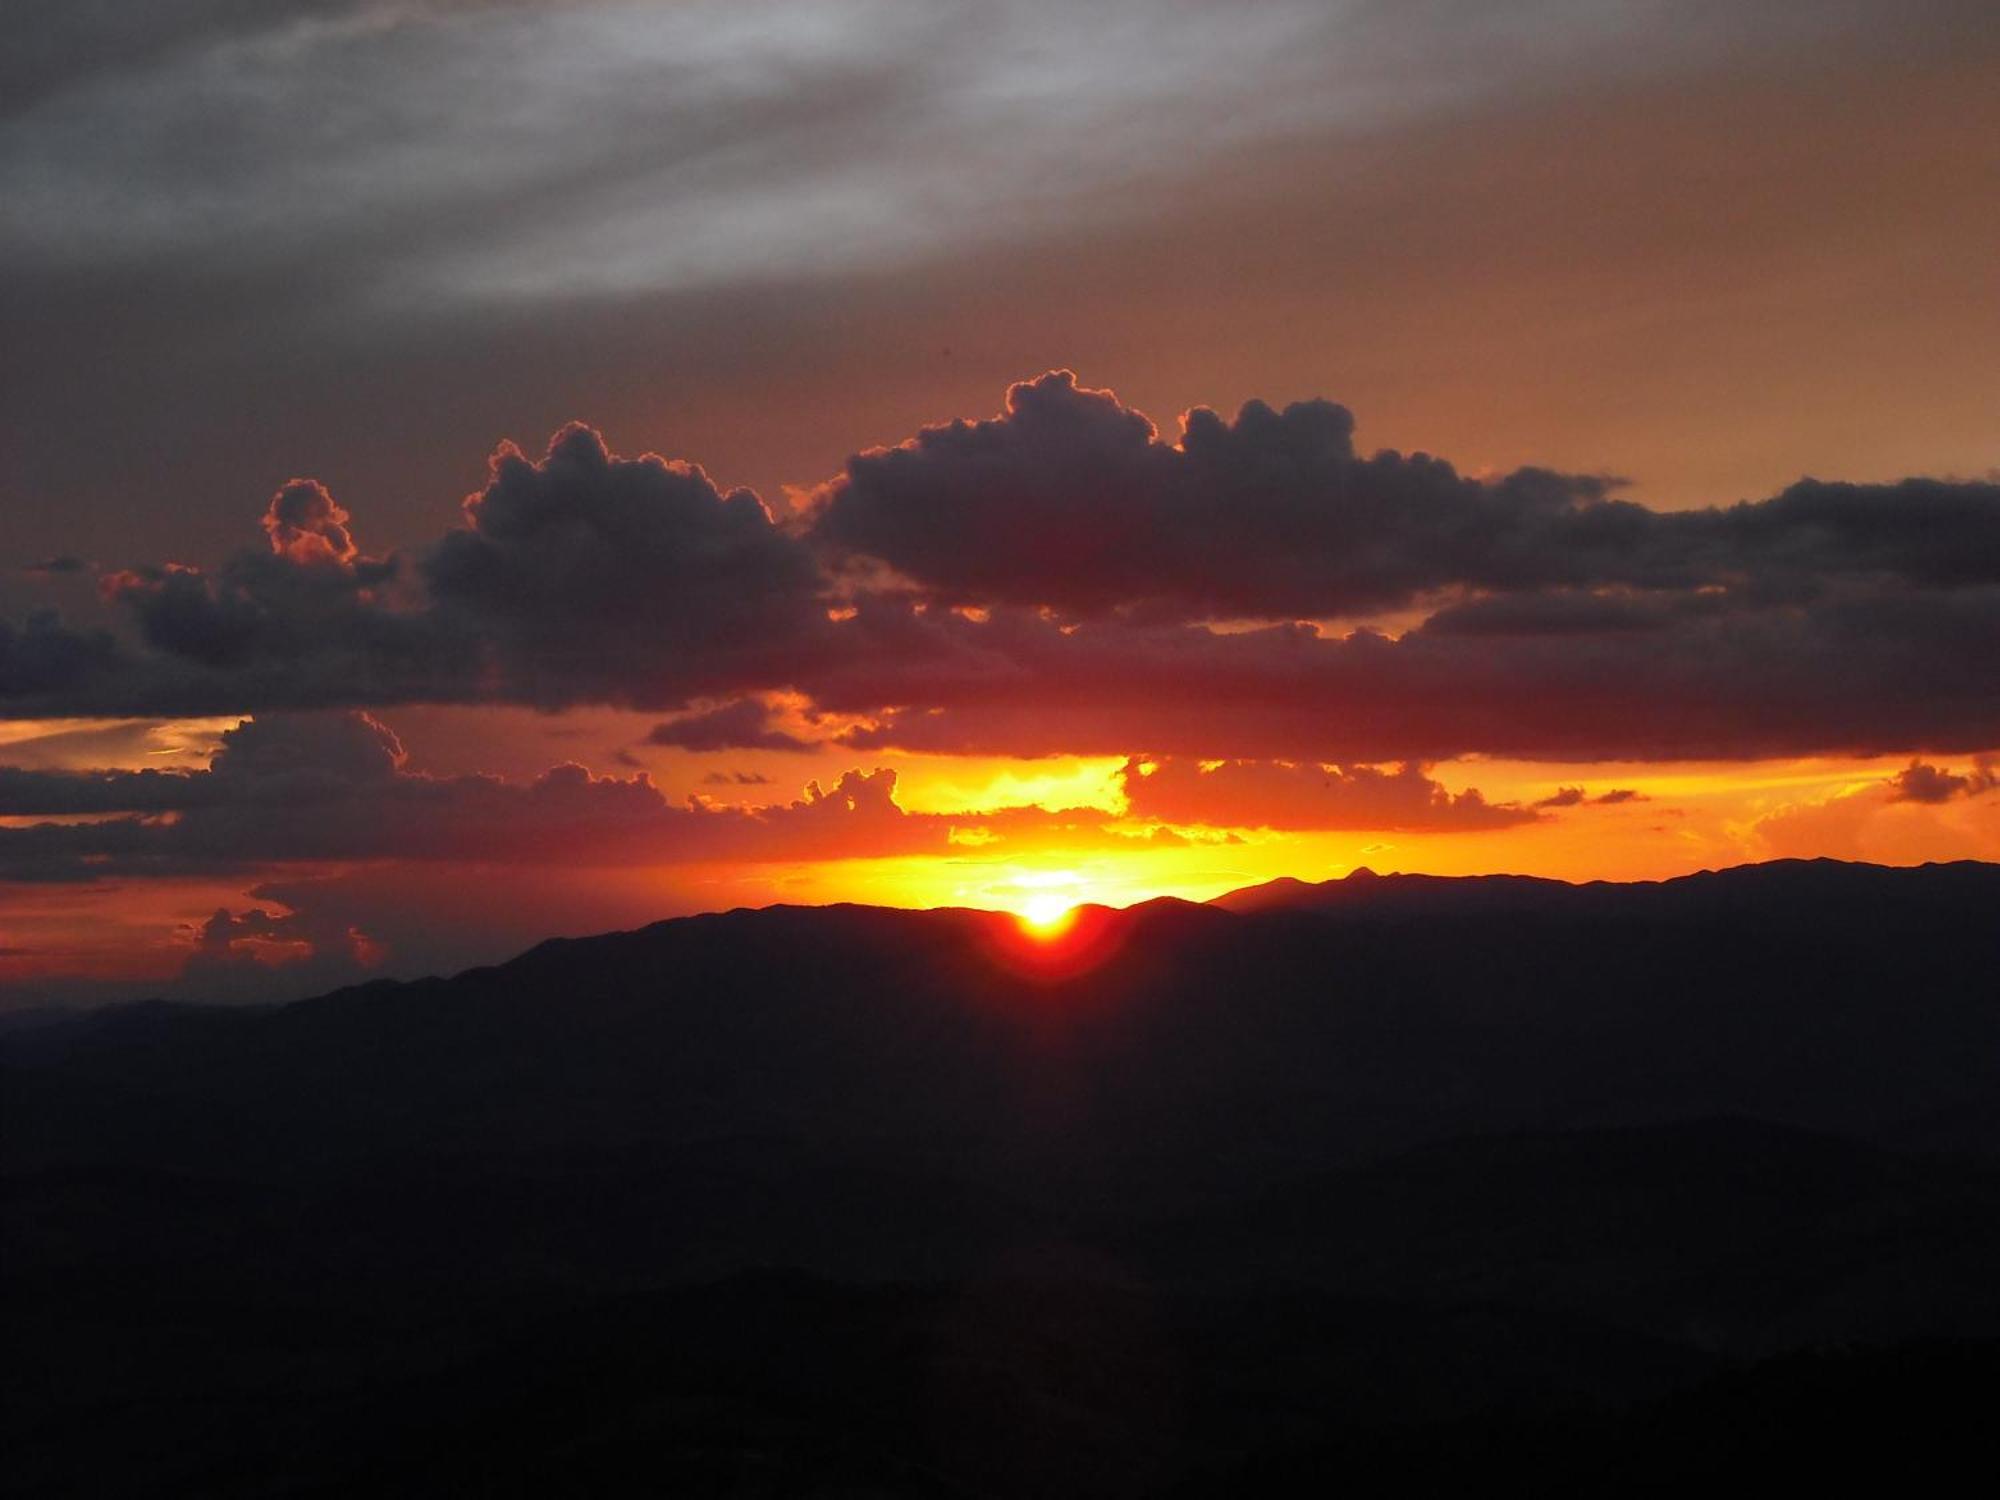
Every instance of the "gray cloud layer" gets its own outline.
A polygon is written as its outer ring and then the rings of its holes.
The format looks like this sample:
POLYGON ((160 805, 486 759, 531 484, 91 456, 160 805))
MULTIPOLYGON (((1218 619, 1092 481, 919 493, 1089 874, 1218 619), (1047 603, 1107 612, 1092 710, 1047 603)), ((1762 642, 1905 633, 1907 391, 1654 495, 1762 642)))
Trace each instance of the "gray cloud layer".
POLYGON ((1989 464, 1977 350, 1992 343, 1986 269, 1995 11, 1980 2, 1471 0, 652 0, 0 0, 0 483, 19 551, 0 560, 0 615, 34 598, 15 568, 60 553, 215 562, 229 542, 227 500, 304 470, 365 513, 378 546, 415 541, 494 433, 542 434, 575 410, 764 486, 824 476, 854 439, 894 436, 926 414, 975 410, 1009 374, 1080 361, 1168 413, 1207 393, 1342 391, 1400 434, 1451 432, 1459 454, 1634 466, 1675 500, 1762 492, 1808 461, 1873 475, 1989 464), (1751 409, 1757 445, 1716 429, 1751 409), (761 403, 788 407, 782 423, 744 416, 761 403))
POLYGON ((12 109, 0 123, 0 192, 17 210, 0 236, 0 260, 107 263, 162 257, 253 266, 315 260, 342 247, 385 299, 564 297, 893 264, 1103 211, 1107 199, 1160 190, 1214 156, 1329 128, 1363 131, 1584 67, 1613 77, 1839 30, 1808 5, 1763 6, 1748 20, 1721 7, 1618 6, 1554 0, 1504 9, 1468 3, 1423 8, 1318 0, 1096 0, 652 0, 506 4, 440 0, 154 0, 140 7, 73 0, 14 0, 7 8, 12 109))

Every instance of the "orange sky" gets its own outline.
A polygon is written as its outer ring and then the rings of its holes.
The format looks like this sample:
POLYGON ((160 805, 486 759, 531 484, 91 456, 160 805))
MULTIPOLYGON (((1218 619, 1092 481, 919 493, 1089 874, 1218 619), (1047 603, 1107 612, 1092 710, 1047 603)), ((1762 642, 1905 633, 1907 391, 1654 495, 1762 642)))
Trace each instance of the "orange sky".
MULTIPOLYGON (((1274 877, 1337 878, 1356 868, 1446 874, 1516 872, 1572 880, 1651 880, 1768 858, 1825 856, 1897 864, 1960 858, 2000 859, 2000 796, 1961 797, 1933 806, 1894 798, 1891 781, 1909 757, 1711 763, 1536 763, 1473 759, 1433 769, 1448 790, 1477 786, 1491 803, 1532 803, 1578 787, 1586 798, 1524 826, 1465 832, 1276 831, 1260 827, 1186 826, 1177 845, 1104 848, 1096 841, 990 851, 972 835, 947 853, 906 856, 593 867, 587 851, 562 871, 447 865, 422 872, 331 862, 230 877, 8 887, 0 950, 0 981, 20 993, 73 993, 173 986, 196 946, 196 929, 219 908, 290 912, 287 902, 250 894, 286 878, 351 894, 372 884, 421 893, 442 926, 465 925, 471 952, 518 937, 587 932, 691 911, 776 902, 963 905, 1032 913, 1054 902, 1128 903, 1167 894, 1197 901, 1274 877), (1614 790, 1636 794, 1605 806, 1588 800, 1614 790)), ((412 766, 437 774, 490 768, 520 779, 552 758, 575 757, 602 774, 632 775, 615 757, 651 719, 604 710, 561 717, 490 709, 422 709, 383 715, 403 734, 412 766)), ((1036 760, 905 755, 895 757, 897 803, 909 813, 972 814, 1008 805, 1102 809, 1110 826, 1144 835, 1158 825, 1126 821, 1118 758, 1054 757, 1036 760)), ((641 748, 648 772, 668 795, 758 805, 791 800, 809 778, 830 785, 854 765, 851 753, 744 751, 697 755, 675 749, 641 748), (720 787, 703 782, 720 768, 769 781, 720 787)), ((126 752, 107 756, 98 737, 79 753, 89 767, 200 767, 234 718, 197 721, 7 724, 0 755, 61 764, 65 738, 113 729, 126 732, 126 752)), ((240 956, 269 967, 301 958, 301 944, 242 942, 240 956)), ((1970 770, 1971 762, 1936 756, 1947 769, 1970 770)), ((392 964, 393 944, 369 957, 392 964)))
POLYGON ((539 938, 777 899, 995 906, 1209 896, 1262 879, 1379 869, 1645 880, 1768 858, 2000 859, 2000 278, 2000 28, 1993 6, 1930 0, 1887 6, 1320 5, 1313 0, 1118 0, 949 6, 918 0, 727 3, 396 4, 355 31, 302 0, 218 12, 82 7, 21 58, 0 144, 0 300, 0 1007, 154 993, 244 1000, 501 958, 539 938), (238 80, 336 108, 246 112, 238 80))

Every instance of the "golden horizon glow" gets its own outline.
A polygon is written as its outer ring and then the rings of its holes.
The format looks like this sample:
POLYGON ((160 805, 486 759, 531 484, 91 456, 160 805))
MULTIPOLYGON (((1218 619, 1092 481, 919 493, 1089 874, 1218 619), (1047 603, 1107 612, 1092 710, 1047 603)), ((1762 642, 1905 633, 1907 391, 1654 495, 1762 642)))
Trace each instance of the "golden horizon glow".
MULTIPOLYGON (((120 879, 115 908, 98 882, 9 886, 0 922, 0 984, 31 1000, 73 982, 168 990, 194 950, 194 929, 217 909, 286 911, 289 897, 355 904, 343 919, 381 946, 386 971, 498 961, 542 938, 634 928, 659 919, 738 907, 849 902, 899 908, 969 908, 1012 915, 1030 948, 1057 951, 1079 905, 1122 908, 1163 896, 1197 902, 1284 876, 1316 883, 1357 869, 1450 876, 1510 873, 1579 882, 1656 880, 1777 858, 1824 857, 1896 865, 1965 858, 2000 860, 2000 792, 1925 803, 1897 797, 1892 779, 1915 759, 1966 772, 1992 755, 1918 754, 1779 758, 1747 762, 1608 762, 1559 764, 1476 758, 1436 764, 1429 773, 1453 794, 1477 787, 1491 803, 1537 804, 1570 787, 1587 794, 1516 826, 1451 832, 1178 827, 1129 818, 1115 781, 1123 759, 882 756, 875 763, 896 770, 898 810, 960 820, 937 848, 888 855, 823 848, 810 857, 509 867, 509 880, 442 875, 453 866, 335 861, 269 867, 235 878, 120 879), (1062 810, 1095 805, 1105 816, 1052 826, 983 824, 983 809, 1013 805, 1062 810), (436 904, 440 929, 463 928, 471 937, 434 960, 404 926, 403 910, 436 904), (375 887, 406 878, 405 898, 387 899, 375 887)), ((548 720, 524 713, 405 709, 388 716, 424 775, 484 772, 526 782, 557 758, 577 758, 602 775, 620 775, 615 750, 631 742, 641 720, 623 712, 579 717, 588 734, 551 741, 548 720)), ((197 769, 230 721, 55 721, 14 727, 19 760, 44 766, 197 769)), ((858 761, 853 752, 674 754, 653 769, 665 797, 706 789, 749 806, 789 804, 809 777, 829 786, 858 761), (703 785, 709 772, 728 773, 729 786, 703 785)), ((15 823, 100 821, 108 814, 22 815, 15 823)))
POLYGON ((1025 929, 1032 935, 1045 940, 1052 939, 1057 936, 1074 921, 1077 904, 1057 892, 1045 891, 1028 897, 1022 904, 1017 913, 1025 929))

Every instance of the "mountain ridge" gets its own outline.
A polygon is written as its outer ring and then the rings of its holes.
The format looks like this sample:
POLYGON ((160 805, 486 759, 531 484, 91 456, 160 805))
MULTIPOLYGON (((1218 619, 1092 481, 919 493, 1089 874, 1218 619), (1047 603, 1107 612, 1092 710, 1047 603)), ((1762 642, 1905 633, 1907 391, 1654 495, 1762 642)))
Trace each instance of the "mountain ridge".
POLYGON ((768 1493, 773 1472, 802 1494, 851 1461, 862 1494, 1102 1495, 1116 1473, 1132 1494, 1318 1493, 1341 1466, 1389 1494, 1421 1454, 1452 1493, 1500 1474, 1499 1492, 1544 1493, 1549 1465, 1583 1465, 1574 1493, 1689 1451, 1744 1452, 1735 1414, 1756 1401, 1783 1464, 1806 1435, 1874 1411, 1977 1452, 1986 1428, 1960 1388, 2000 1367, 2000 867, 1785 865, 1653 885, 1488 884, 1390 875, 1265 892, 1297 903, 1246 912, 1176 901, 1081 909, 1052 942, 1005 913, 850 906, 743 909, 539 945, 500 965, 256 1009, 145 1004, 0 1039, 0 1284, 19 1349, 0 1369, 0 1432, 23 1491, 242 1494, 633 1492, 634 1476, 700 1493, 768 1493))

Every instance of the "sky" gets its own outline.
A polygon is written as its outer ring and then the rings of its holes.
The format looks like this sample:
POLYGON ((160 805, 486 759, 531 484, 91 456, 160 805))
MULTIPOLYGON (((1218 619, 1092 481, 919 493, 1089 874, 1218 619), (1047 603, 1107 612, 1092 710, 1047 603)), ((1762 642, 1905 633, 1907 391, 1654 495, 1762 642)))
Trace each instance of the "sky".
POLYGON ((1340 0, 153 0, 0 0, 0 955, 0 1009, 138 998, 255 1001, 499 960, 542 938, 775 900, 1042 909, 1383 869, 1649 880, 1764 858, 2000 859, 2000 14, 1988 3, 1340 0))

